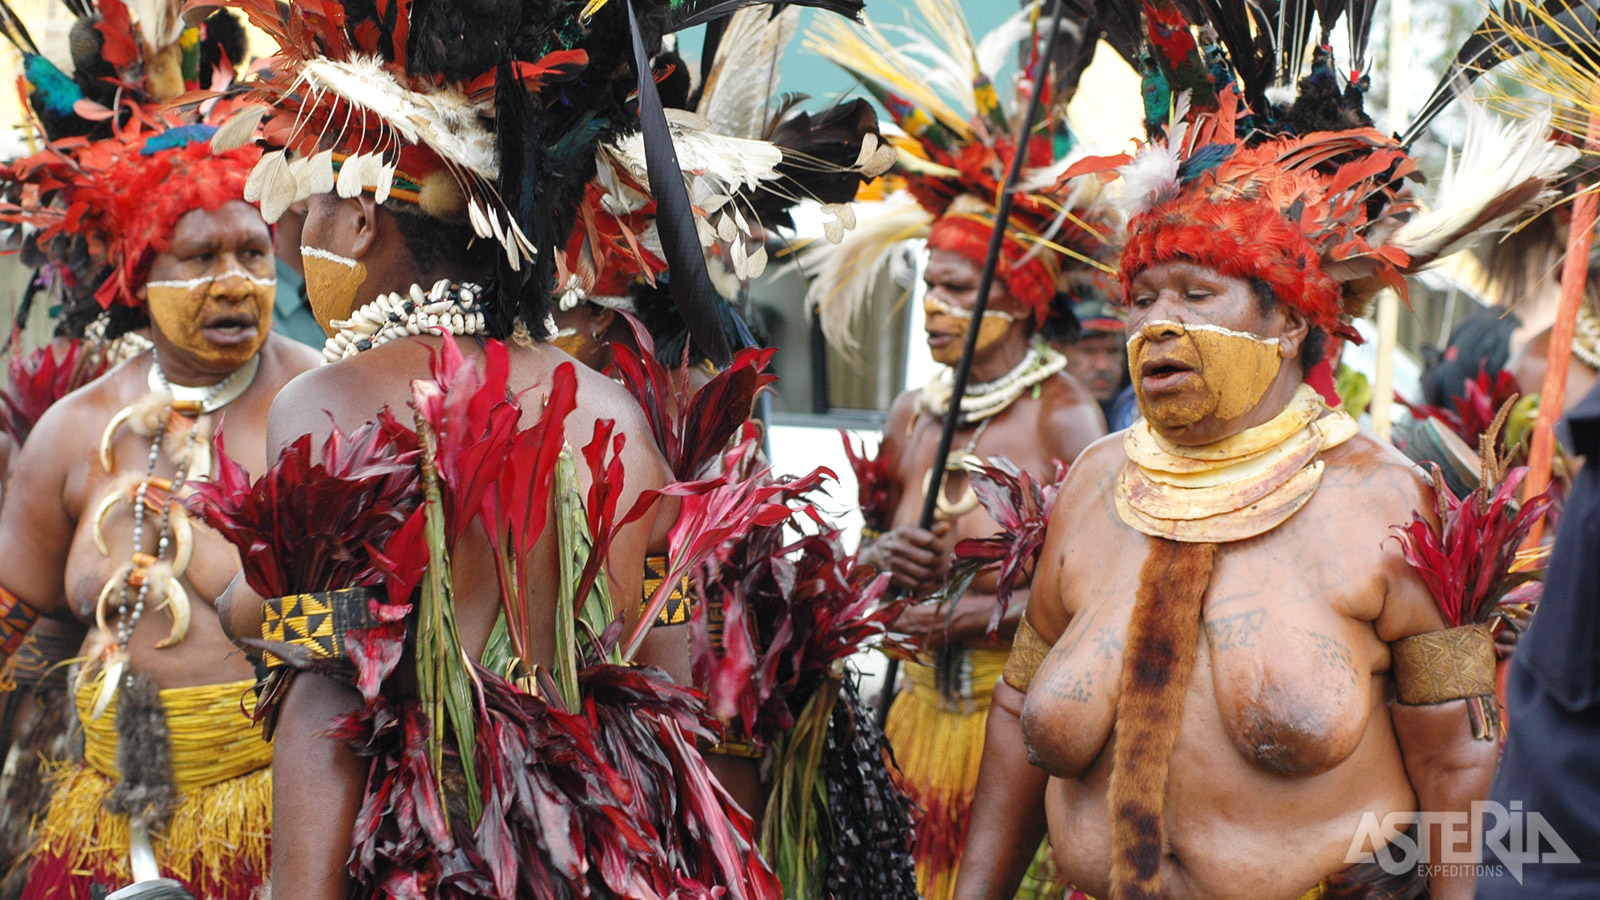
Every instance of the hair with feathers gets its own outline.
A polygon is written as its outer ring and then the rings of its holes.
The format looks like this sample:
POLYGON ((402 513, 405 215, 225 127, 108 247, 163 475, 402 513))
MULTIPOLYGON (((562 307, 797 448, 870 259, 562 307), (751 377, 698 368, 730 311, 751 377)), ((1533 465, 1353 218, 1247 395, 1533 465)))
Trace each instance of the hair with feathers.
MULTIPOLYGON (((1386 285, 1405 295, 1405 276, 1489 233, 1505 230, 1553 199, 1552 186, 1574 153, 1546 140, 1547 124, 1506 125, 1479 111, 1472 116, 1467 143, 1445 178, 1448 188, 1433 209, 1418 214, 1401 185, 1415 174, 1415 163, 1401 142, 1374 131, 1362 105, 1369 74, 1358 68, 1342 77, 1325 42, 1340 15, 1349 15, 1354 40, 1370 32, 1370 3, 1316 4, 1322 40, 1303 67, 1313 23, 1311 4, 1283 4, 1277 15, 1244 27, 1261 9, 1246 12, 1233 3, 1148 0, 1145 4, 1144 100, 1152 142, 1138 153, 1083 163, 1080 171, 1117 170, 1131 217, 1120 264, 1124 294, 1142 268, 1175 258, 1197 262, 1238 277, 1262 280, 1283 301, 1329 333, 1356 338, 1348 320, 1363 313, 1373 293, 1386 285), (1273 102, 1284 84, 1297 85, 1290 102, 1273 102)), ((1357 43, 1354 55, 1364 63, 1364 47, 1357 43)))
MULTIPOLYGON (((1062 124, 1049 115, 1019 148, 1013 133, 1019 106, 1002 67, 1019 46, 1029 47, 1017 78, 1036 77, 1044 63, 1039 57, 1049 22, 1040 16, 1041 4, 1031 3, 981 40, 974 37, 960 8, 953 0, 912 0, 917 25, 896 26, 868 21, 856 29, 837 22, 820 23, 808 37, 807 46, 857 76, 907 135, 900 142, 896 173, 923 216, 898 202, 881 208, 889 218, 879 227, 858 216, 858 231, 839 250, 818 247, 811 292, 830 342, 847 350, 855 344, 849 336, 872 276, 870 272, 891 250, 884 239, 926 238, 931 249, 953 252, 982 264, 994 226, 995 199, 1017 154, 1027 155, 1004 238, 996 275, 1008 293, 1030 308, 1037 326, 1066 305, 1054 303, 1065 267, 1106 265, 1098 260, 1109 233, 1093 182, 1070 183, 1069 161, 1056 157, 1056 135, 1062 124)), ((1065 21, 1063 27, 1087 34, 1083 24, 1065 21)), ((1073 85, 1053 83, 1053 92, 1069 90, 1073 85)), ((1046 96, 1044 109, 1057 109, 1046 96)))

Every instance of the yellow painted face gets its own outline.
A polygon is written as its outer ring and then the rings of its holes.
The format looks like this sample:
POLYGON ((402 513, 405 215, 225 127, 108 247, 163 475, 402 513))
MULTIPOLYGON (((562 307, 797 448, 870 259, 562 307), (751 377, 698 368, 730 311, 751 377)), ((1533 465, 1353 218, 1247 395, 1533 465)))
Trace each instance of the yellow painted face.
POLYGON ((1239 332, 1213 325, 1185 325, 1170 321, 1147 322, 1129 341, 1129 367, 1142 413, 1157 430, 1185 429, 1208 417, 1231 422, 1254 409, 1270 389, 1283 363, 1278 339, 1239 332))
POLYGON ((277 281, 235 268, 216 277, 155 281, 146 283, 146 299, 153 326, 175 347, 215 368, 238 368, 259 352, 270 334, 277 281))
MULTIPOLYGON (((936 362, 954 367, 959 360, 973 316, 971 311, 952 306, 931 295, 924 299, 924 309, 931 353, 936 362)), ((1000 341, 1016 320, 1012 314, 996 310, 986 310, 979 325, 976 353, 980 355, 1000 341)))
POLYGON ((354 310, 357 296, 368 275, 365 265, 361 262, 316 247, 302 246, 301 251, 308 302, 320 326, 331 336, 338 330, 331 325, 332 321, 347 319, 354 310))

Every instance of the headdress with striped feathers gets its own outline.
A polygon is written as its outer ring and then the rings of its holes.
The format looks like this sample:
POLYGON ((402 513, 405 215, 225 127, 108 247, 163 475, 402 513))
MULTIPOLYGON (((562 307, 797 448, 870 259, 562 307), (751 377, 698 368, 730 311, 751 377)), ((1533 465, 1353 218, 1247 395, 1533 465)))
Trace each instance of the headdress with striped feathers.
MULTIPOLYGON (((864 99, 839 103, 814 115, 796 108, 804 98, 774 95, 784 50, 796 31, 800 11, 792 7, 774 15, 752 7, 731 16, 697 97, 663 94, 685 185, 695 205, 697 231, 715 287, 727 337, 737 348, 753 340, 736 310, 727 303, 766 269, 765 228, 793 226, 788 211, 802 201, 818 202, 829 213, 841 216, 862 182, 877 177, 892 165, 896 151, 879 137, 876 116, 864 99)), ((645 163, 637 134, 601 144, 596 152, 597 176, 590 184, 575 227, 557 263, 557 303, 565 310, 587 301, 637 314, 649 327, 665 364, 677 364, 683 358, 683 327, 671 314, 655 199, 644 175, 645 163)))
MULTIPOLYGON (((1038 4, 1031 4, 980 41, 974 38, 959 6, 950 0, 914 0, 918 27, 881 25, 871 21, 856 29, 837 22, 819 23, 806 46, 856 75, 905 132, 895 172, 905 189, 879 206, 862 206, 854 215, 856 230, 838 247, 819 247, 811 257, 814 268, 811 295, 820 310, 825 333, 833 344, 850 348, 860 305, 889 252, 902 241, 926 237, 931 248, 953 251, 981 265, 994 225, 995 205, 1008 169, 1017 152, 1027 153, 996 273, 1006 290, 1032 311, 1037 326, 1056 311, 1071 315, 1065 303, 1056 303, 1064 266, 1096 265, 1111 229, 1097 203, 1099 188, 1091 178, 1070 182, 1066 175, 1071 160, 1057 157, 1057 121, 1048 114, 1022 149, 1015 146, 1013 85, 1002 83, 1001 69, 1019 44, 1029 44, 1027 71, 1037 72, 1043 27, 1038 4)), ((1058 105, 1045 98, 1043 109, 1054 111, 1058 105)))
MULTIPOLYGON (((266 154, 250 186, 270 220, 295 200, 331 190, 346 198, 370 190, 379 201, 406 200, 435 218, 469 223, 478 237, 496 241, 503 251, 495 300, 488 309, 491 333, 506 333, 519 318, 540 334, 544 300, 556 283, 557 259, 596 173, 596 146, 638 140, 639 158, 664 159, 674 139, 692 139, 660 122, 653 77, 638 78, 634 62, 658 47, 661 36, 762 0, 590 0, 470 0, 448 4, 415 0, 310 0, 287 5, 268 0, 227 0, 281 44, 273 65, 256 84, 255 98, 272 103, 264 127, 267 143, 284 149, 266 154)), ((669 188, 665 197, 673 224, 664 255, 684 283, 704 281, 703 265, 678 232, 693 228, 690 200, 669 188)), ((717 327, 700 291, 688 302, 675 290, 680 309, 697 332, 717 327)), ((806 0, 805 4, 854 16, 861 0, 806 0)), ((635 172, 655 183, 665 173, 653 162, 635 172)))

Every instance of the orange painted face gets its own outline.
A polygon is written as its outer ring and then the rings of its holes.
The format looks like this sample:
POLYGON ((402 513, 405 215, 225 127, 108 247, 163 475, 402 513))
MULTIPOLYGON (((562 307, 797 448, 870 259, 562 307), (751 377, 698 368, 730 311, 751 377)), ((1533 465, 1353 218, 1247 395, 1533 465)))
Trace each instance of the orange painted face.
POLYGON ((1241 419, 1256 410, 1275 383, 1284 362, 1284 345, 1277 335, 1286 327, 1280 306, 1265 310, 1250 283, 1189 262, 1166 262, 1149 267, 1134 277, 1128 328, 1128 364, 1143 415, 1157 431, 1177 432, 1207 421, 1207 429, 1241 419))
MULTIPOLYGON (((925 328, 932 357, 940 364, 953 366, 958 362, 972 323, 981 271, 979 266, 964 257, 948 251, 933 251, 925 273, 926 292, 924 298, 925 328)), ((990 289, 989 301, 980 322, 976 352, 979 358, 1003 339, 1018 323, 1017 305, 997 279, 990 289)))
POLYGON ((174 229, 169 250, 156 256, 143 291, 153 326, 174 349, 188 355, 207 369, 235 370, 260 351, 270 334, 276 290, 275 264, 270 233, 256 208, 237 200, 214 211, 192 210, 179 220, 174 229))

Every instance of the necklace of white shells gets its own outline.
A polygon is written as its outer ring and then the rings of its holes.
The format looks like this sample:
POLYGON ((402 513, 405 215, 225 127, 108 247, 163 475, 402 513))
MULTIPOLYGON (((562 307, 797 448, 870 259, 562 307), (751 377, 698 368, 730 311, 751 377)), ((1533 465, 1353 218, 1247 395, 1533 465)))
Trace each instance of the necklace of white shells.
POLYGON ((485 315, 479 303, 484 288, 473 283, 458 283, 444 278, 425 291, 420 285, 413 285, 408 292, 385 294, 354 311, 349 319, 333 321, 332 325, 339 329, 324 345, 324 363, 336 362, 402 337, 442 333, 460 336, 481 334, 486 330, 485 315))
POLYGON ((192 558, 194 532, 179 499, 186 481, 208 479, 211 467, 211 416, 244 393, 253 382, 261 364, 259 354, 216 384, 196 387, 170 384, 153 349, 146 396, 114 416, 101 436, 99 459, 107 474, 115 471, 112 449, 117 435, 124 425, 151 441, 145 473, 118 478, 93 515, 92 536, 101 556, 111 556, 103 527, 112 510, 123 502, 131 505, 133 520, 131 559, 111 574, 97 600, 95 611, 99 632, 115 639, 103 663, 104 678, 91 717, 101 716, 119 688, 128 658, 127 648, 138 623, 147 610, 168 609, 173 621, 168 636, 155 644, 158 649, 174 646, 185 638, 190 623, 190 600, 180 581, 192 558), (159 478, 154 475, 163 449, 176 468, 172 478, 159 478), (158 515, 153 553, 145 548, 146 525, 151 514, 158 515), (114 631, 108 621, 113 602, 117 617, 114 631))

